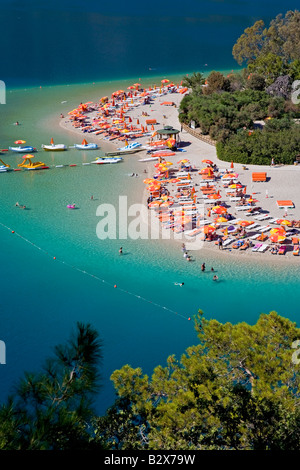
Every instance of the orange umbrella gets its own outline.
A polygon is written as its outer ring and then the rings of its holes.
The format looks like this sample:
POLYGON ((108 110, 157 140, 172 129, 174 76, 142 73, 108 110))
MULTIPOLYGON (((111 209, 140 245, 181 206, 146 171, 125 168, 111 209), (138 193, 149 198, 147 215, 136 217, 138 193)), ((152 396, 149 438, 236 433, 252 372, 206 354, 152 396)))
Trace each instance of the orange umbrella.
POLYGON ((269 237, 269 238, 272 242, 276 243, 280 243, 284 241, 287 238, 283 235, 278 234, 274 234, 269 237))
POLYGON ((213 212, 217 214, 223 214, 227 212, 227 209, 225 207, 221 206, 214 206, 212 209, 213 212))
POLYGON ((284 219, 278 219, 277 222, 278 224, 290 226, 291 224, 292 223, 288 220, 284 219))
POLYGON ((213 233, 216 229, 214 226, 210 225, 206 225, 203 230, 205 234, 209 234, 213 233))
POLYGON ((281 228, 277 228, 271 229, 270 234, 271 235, 280 235, 285 236, 286 234, 286 232, 283 227, 279 227, 281 228))
POLYGON ((245 227, 253 224, 255 222, 247 220, 241 220, 243 221, 239 221, 238 224, 241 226, 245 227))
POLYGON ((210 164, 214 164, 213 163, 211 160, 205 159, 201 161, 204 163, 210 164))
POLYGON ((211 199, 218 200, 216 199, 220 199, 223 197, 219 194, 215 194, 217 193, 209 195, 208 194, 208 198, 211 199))

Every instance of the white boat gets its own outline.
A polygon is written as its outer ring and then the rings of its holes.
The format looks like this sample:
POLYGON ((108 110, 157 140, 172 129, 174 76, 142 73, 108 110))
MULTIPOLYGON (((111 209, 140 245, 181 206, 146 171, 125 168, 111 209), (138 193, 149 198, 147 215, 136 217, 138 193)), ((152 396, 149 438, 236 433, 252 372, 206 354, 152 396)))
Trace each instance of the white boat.
POLYGON ((157 156, 158 157, 152 156, 154 157, 148 157, 141 159, 137 160, 140 162, 145 162, 156 161, 161 157, 157 156))
POLYGON ((54 144, 44 145, 44 143, 41 147, 46 151, 62 151, 66 150, 67 147, 63 144, 54 144))
POLYGON ((80 150, 91 150, 98 149, 98 145, 95 143, 89 143, 85 140, 87 139, 82 139, 84 140, 80 143, 82 144, 74 144, 74 147, 72 148, 76 148, 80 150))
POLYGON ((123 160, 123 158, 119 157, 98 157, 96 160, 91 162, 93 164, 112 164, 117 163, 123 160))
POLYGON ((20 147, 9 147, 9 150, 14 151, 12 152, 25 153, 34 152, 36 149, 31 146, 22 146, 24 147, 18 146, 20 147))
POLYGON ((142 146, 142 144, 138 142, 133 142, 121 148, 119 148, 116 150, 123 151, 127 151, 131 150, 136 149, 142 146))

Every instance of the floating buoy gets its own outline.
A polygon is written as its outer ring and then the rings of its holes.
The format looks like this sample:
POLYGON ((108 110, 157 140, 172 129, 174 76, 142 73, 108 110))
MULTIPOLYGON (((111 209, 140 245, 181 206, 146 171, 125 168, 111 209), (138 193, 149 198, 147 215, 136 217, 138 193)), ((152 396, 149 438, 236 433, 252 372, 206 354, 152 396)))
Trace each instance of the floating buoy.
POLYGON ((53 257, 54 261, 56 258, 57 257, 53 257))
POLYGON ((114 285, 114 288, 117 288, 117 285, 114 285))
POLYGON ((190 321, 191 319, 189 316, 188 320, 190 321))
POLYGON ((12 231, 12 233, 15 233, 15 231, 12 231))
POLYGON ((75 164, 71 164, 68 166, 73 167, 78 166, 75 164))

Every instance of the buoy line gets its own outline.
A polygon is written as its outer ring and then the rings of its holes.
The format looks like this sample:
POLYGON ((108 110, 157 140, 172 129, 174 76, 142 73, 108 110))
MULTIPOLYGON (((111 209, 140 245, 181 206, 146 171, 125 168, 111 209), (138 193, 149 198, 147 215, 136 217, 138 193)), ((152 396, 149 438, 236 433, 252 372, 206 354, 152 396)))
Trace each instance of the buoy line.
POLYGON ((89 272, 58 258, 52 255, 46 250, 25 237, 11 228, 1 222, 0 221, 0 225, 4 228, 8 230, 13 234, 32 246, 33 247, 41 251, 52 258, 54 260, 62 264, 83 274, 91 277, 95 279, 100 282, 105 283, 108 287, 116 288, 120 291, 152 305, 156 307, 169 312, 186 320, 190 321, 192 317, 188 317, 173 310, 156 302, 150 300, 144 297, 120 287, 119 288, 117 284, 113 284, 101 278, 96 275, 89 272))

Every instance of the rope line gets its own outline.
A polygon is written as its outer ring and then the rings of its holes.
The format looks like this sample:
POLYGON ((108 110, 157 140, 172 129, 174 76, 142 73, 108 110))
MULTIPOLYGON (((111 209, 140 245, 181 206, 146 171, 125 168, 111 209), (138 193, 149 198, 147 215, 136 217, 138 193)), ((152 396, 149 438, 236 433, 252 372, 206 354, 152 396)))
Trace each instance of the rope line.
POLYGON ((186 316, 158 303, 148 299, 142 296, 127 290, 123 288, 109 282, 99 277, 98 276, 78 267, 79 266, 72 265, 65 261, 57 258, 49 253, 47 250, 39 246, 19 233, 15 231, 6 225, 1 222, 0 221, 0 225, 33 247, 41 251, 47 255, 52 257, 53 259, 70 268, 76 270, 82 274, 89 276, 93 278, 98 281, 103 283, 110 287, 116 288, 120 291, 124 293, 132 296, 138 299, 147 303, 176 315, 186 320, 191 320, 191 318, 186 316))

